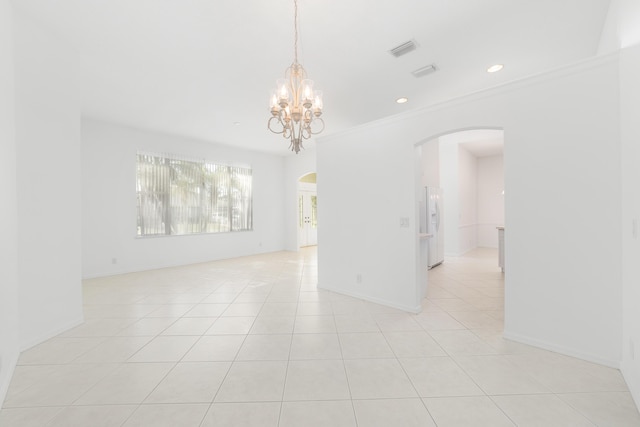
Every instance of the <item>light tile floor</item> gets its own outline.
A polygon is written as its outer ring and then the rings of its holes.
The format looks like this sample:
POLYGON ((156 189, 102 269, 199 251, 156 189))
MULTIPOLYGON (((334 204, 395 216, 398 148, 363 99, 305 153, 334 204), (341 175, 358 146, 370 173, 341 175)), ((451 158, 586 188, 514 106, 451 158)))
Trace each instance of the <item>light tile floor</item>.
POLYGON ((22 354, 0 416, 0 426, 114 427, 148 426, 201 427, 228 426, 334 427, 417 426, 461 427, 536 426, 552 427, 589 426, 612 427, 640 426, 640 417, 619 371, 502 339, 504 280, 496 265, 497 255, 494 250, 477 250, 466 256, 449 260, 429 273, 429 291, 421 314, 415 315, 317 289, 316 249, 310 248, 297 253, 278 253, 88 280, 84 284, 85 323, 22 354))

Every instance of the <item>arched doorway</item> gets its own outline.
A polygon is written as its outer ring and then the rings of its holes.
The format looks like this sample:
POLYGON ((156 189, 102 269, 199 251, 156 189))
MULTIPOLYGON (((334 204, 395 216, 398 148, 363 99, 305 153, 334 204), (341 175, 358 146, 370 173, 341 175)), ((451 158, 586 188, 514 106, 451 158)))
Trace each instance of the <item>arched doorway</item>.
MULTIPOLYGON (((417 149, 420 157, 421 174, 420 187, 442 188, 444 213, 442 219, 445 236, 444 242, 444 254, 448 256, 459 256, 477 247, 498 248, 498 240, 496 226, 504 226, 504 138, 503 131, 499 129, 472 129, 452 132, 426 141, 417 149)), ((420 199, 424 199, 424 195, 420 194, 420 199)))
POLYGON ((317 194, 316 172, 309 173, 301 177, 298 182, 298 213, 297 217, 298 227, 298 247, 305 247, 317 245, 317 229, 318 225, 317 218, 317 205, 318 201, 317 194))
POLYGON ((429 138, 416 145, 417 167, 417 198, 419 207, 420 236, 425 236, 419 243, 420 264, 419 269, 420 293, 423 298, 427 291, 426 283, 434 277, 445 273, 442 268, 427 271, 433 264, 430 259, 436 242, 428 226, 428 189, 438 189, 442 211, 437 215, 440 228, 438 235, 441 246, 438 250, 450 261, 460 262, 467 254, 480 253, 488 254, 489 270, 498 272, 504 265, 501 256, 500 233, 497 228, 505 229, 504 133, 502 129, 481 128, 457 130, 429 138))

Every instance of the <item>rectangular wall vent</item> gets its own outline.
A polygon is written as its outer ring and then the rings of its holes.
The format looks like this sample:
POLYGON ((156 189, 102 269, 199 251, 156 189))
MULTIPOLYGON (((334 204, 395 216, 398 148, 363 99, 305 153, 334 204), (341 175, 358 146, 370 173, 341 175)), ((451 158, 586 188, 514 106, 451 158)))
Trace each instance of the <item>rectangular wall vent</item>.
POLYGON ((437 67, 434 63, 430 65, 426 66, 413 71, 412 74, 417 78, 425 76, 434 72, 437 71, 437 67))
POLYGON ((388 51, 395 57, 399 57, 408 53, 416 49, 417 45, 415 41, 414 40, 410 40, 388 51))

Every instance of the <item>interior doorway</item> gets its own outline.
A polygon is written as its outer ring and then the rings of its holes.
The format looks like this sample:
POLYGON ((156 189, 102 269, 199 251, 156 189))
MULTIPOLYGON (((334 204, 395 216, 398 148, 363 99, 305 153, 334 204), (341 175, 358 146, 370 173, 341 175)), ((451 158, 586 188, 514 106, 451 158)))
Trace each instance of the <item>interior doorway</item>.
POLYGON ((317 229, 318 225, 317 218, 317 209, 318 201, 317 192, 316 173, 309 173, 300 178, 298 185, 298 247, 305 247, 317 245, 317 229))
MULTIPOLYGON (((437 294, 438 276, 448 269, 439 266, 430 270, 429 256, 436 237, 441 238, 444 264, 455 263, 466 258, 467 254, 481 251, 493 259, 494 271, 501 275, 504 270, 504 261, 500 255, 504 253, 504 245, 500 239, 500 229, 504 234, 505 226, 504 133, 503 129, 473 129, 452 132, 428 139, 416 146, 418 172, 416 177, 420 224, 418 289, 422 297, 437 294), (441 227, 437 234, 432 233, 428 226, 428 190, 433 188, 439 192, 441 211, 438 216, 441 227)), ((477 279, 481 278, 474 270, 469 276, 477 279)))
POLYGON ((449 133, 427 141, 418 148, 421 174, 419 195, 421 200, 425 198, 424 188, 440 188, 442 209, 441 221, 444 234, 443 250, 446 257, 457 257, 477 248, 491 248, 498 249, 499 240, 497 227, 504 227, 505 218, 504 195, 504 132, 500 129, 475 129, 449 133))

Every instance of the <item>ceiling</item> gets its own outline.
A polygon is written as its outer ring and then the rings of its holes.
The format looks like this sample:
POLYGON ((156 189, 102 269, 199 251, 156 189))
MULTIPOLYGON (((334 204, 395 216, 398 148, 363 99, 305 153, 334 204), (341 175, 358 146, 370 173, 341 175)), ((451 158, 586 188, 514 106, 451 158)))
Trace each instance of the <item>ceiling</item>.
POLYGON ((482 129, 457 132, 448 136, 452 139, 454 138, 460 146, 468 151, 475 157, 484 157, 502 155, 504 150, 504 138, 502 130, 482 129))
MULTIPOLYGON (((127 125, 283 155, 287 155, 287 142, 267 130, 269 92, 293 60, 293 0, 117 0, 14 0, 13 5, 68 42, 79 56, 83 115, 127 125)), ((606 0, 299 0, 300 61, 324 95, 326 129, 323 136, 374 120, 432 104, 517 79, 595 55, 610 1, 606 0), (419 49, 397 59, 387 51, 413 38, 419 49), (435 63, 439 71, 418 79, 410 71, 435 63), (504 71, 488 74, 487 66, 503 62, 504 71), (410 99, 407 104, 395 104, 395 99, 404 95, 410 99)))

